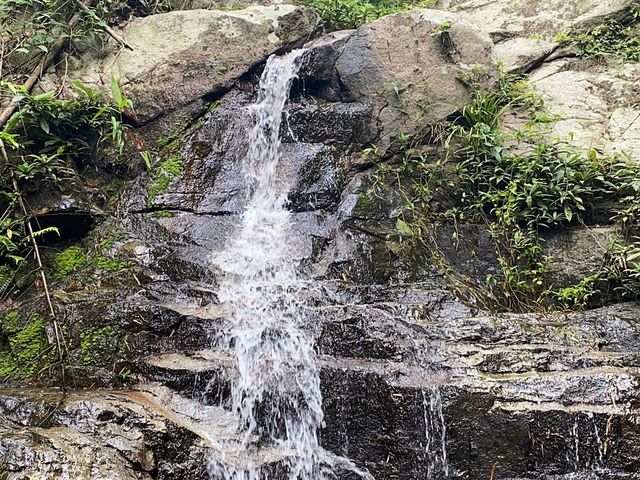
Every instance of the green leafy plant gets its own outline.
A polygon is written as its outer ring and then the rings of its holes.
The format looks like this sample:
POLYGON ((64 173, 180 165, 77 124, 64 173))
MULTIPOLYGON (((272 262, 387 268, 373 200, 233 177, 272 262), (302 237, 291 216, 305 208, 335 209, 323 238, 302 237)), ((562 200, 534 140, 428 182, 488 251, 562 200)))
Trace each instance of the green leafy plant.
POLYGON ((355 28, 383 16, 404 11, 413 8, 427 8, 435 4, 435 0, 421 0, 415 3, 398 1, 399 0, 379 0, 375 1, 361 0, 306 0, 305 4, 315 9, 329 30, 335 30, 355 28))
POLYGON ((561 43, 576 43, 580 50, 580 55, 584 57, 596 57, 615 56, 620 58, 624 61, 640 61, 640 6, 632 3, 627 10, 617 17, 594 27, 581 31, 563 32, 555 36, 554 40, 561 43))
MULTIPOLYGON (((541 234, 584 223, 603 202, 621 205, 612 211, 612 219, 628 227, 637 225, 640 166, 621 154, 604 155, 592 149, 586 153, 563 141, 551 139, 535 132, 538 123, 546 122, 543 102, 517 77, 503 75, 496 90, 491 92, 475 90, 472 102, 445 124, 431 129, 431 137, 441 142, 445 159, 433 159, 420 146, 421 138, 399 138, 392 148, 402 157, 396 167, 382 163, 377 177, 380 186, 391 181, 404 200, 404 208, 395 224, 399 235, 408 239, 422 240, 422 235, 433 222, 452 222, 456 225, 465 222, 485 224, 496 248, 500 271, 487 276, 484 294, 495 308, 513 310, 540 308, 555 301, 567 308, 584 308, 592 298, 603 298, 602 289, 620 298, 633 298, 640 283, 634 270, 638 257, 621 253, 620 248, 611 250, 600 272, 595 272, 577 285, 555 291, 547 280, 549 271, 541 234), (526 131, 504 132, 501 127, 501 119, 506 110, 516 107, 528 110, 531 119, 526 131)), ((366 154, 372 156, 376 149, 370 149, 366 154)))

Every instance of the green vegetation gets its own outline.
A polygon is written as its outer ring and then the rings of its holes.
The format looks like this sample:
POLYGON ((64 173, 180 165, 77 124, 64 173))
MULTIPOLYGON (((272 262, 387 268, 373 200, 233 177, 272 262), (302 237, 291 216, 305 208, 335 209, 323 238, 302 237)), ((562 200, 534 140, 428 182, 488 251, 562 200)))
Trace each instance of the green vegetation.
MULTIPOLYGON (((74 85, 75 97, 70 99, 56 99, 53 92, 32 96, 18 85, 2 82, 0 88, 11 94, 14 101, 19 101, 19 108, 0 132, 0 138, 8 148, 8 162, 0 161, 0 272, 0 286, 5 293, 10 288, 29 254, 32 245, 24 224, 29 218, 20 207, 19 200, 21 195, 50 186, 63 190, 72 188, 76 178, 74 167, 96 152, 122 153, 124 147, 121 117, 123 109, 131 105, 122 97, 115 81, 113 87, 117 103, 113 105, 96 92, 79 84, 74 85)), ((84 260, 73 255, 79 253, 71 250, 56 260, 56 276, 63 276, 82 266, 84 260)), ((33 232, 36 237, 52 232, 58 232, 54 227, 33 232)))
POLYGON ((624 61, 640 61, 640 5, 634 4, 620 16, 609 21, 584 31, 565 32, 556 36, 555 40, 562 43, 576 43, 580 49, 580 55, 584 57, 602 57, 611 55, 619 57, 624 61))
POLYGON ((75 273, 79 273, 91 271, 97 269, 109 272, 117 272, 131 267, 135 264, 131 261, 109 252, 117 241, 123 239, 118 235, 110 235, 99 242, 94 249, 88 250, 79 245, 73 245, 66 248, 53 257, 52 263, 54 278, 58 280, 63 280, 75 273))
POLYGON ((47 354, 50 349, 46 339, 46 332, 47 323, 44 318, 36 314, 32 314, 28 319, 24 319, 20 313, 14 310, 0 317, 0 379, 8 377, 16 379, 32 378, 51 360, 47 354))
POLYGON ((89 261, 88 257, 80 246, 74 245, 65 249, 54 257, 53 264, 53 271, 56 278, 63 279, 72 273, 88 265, 89 261))
POLYGON ((166 192, 171 181, 182 173, 183 169, 183 157, 178 154, 172 154, 169 158, 161 163, 156 169, 153 174, 147 189, 148 193, 148 204, 151 204, 156 197, 166 192))
POLYGON ((602 202, 618 204, 610 213, 612 220, 619 223, 628 237, 638 226, 638 203, 640 199, 640 166, 621 155, 604 155, 593 149, 585 153, 565 142, 550 139, 544 135, 545 123, 551 119, 545 115, 542 101, 528 90, 521 79, 504 75, 496 92, 475 91, 473 100, 451 121, 431 130, 444 149, 444 158, 434 159, 421 152, 421 138, 409 139, 402 135, 395 148, 401 152, 400 167, 380 166, 378 180, 382 187, 393 181, 403 195, 405 207, 396 224, 397 232, 408 239, 422 240, 429 224, 448 221, 456 225, 465 222, 485 224, 495 245, 500 268, 500 274, 487 277, 485 285, 481 286, 483 301, 498 309, 521 310, 556 304, 569 308, 582 308, 594 297, 636 298, 640 293, 640 243, 635 240, 626 245, 612 244, 601 268, 575 286, 558 290, 547 281, 548 270, 541 233, 587 223, 602 202), (501 117, 506 110, 515 107, 528 109, 530 121, 518 131, 507 133, 501 129, 501 117))
POLYGON ((166 210, 158 210, 153 213, 154 216, 160 218, 171 218, 173 215, 174 214, 170 211, 166 210))
POLYGON ((115 357, 117 353, 120 334, 118 330, 111 326, 98 327, 91 328, 81 334, 80 341, 80 352, 83 365, 90 366, 107 366, 115 357))
POLYGON ((437 2, 434 0, 420 0, 415 3, 408 2, 406 3, 399 0, 305 0, 305 4, 315 9, 325 24, 326 28, 332 31, 336 30, 356 28, 361 25, 372 21, 383 16, 404 11, 413 8, 427 8, 432 6, 437 2))
POLYGON ((124 270, 134 265, 131 261, 117 258, 112 258, 102 255, 100 255, 95 258, 95 266, 99 269, 109 272, 115 272, 124 270))
MULTIPOLYGON (((4 0, 0 5, 0 25, 3 31, 3 43, 0 59, 2 66, 2 80, 0 84, 0 103, 16 105, 15 113, 1 126, 0 137, 3 147, 0 157, 0 294, 6 294, 18 279, 24 278, 25 262, 32 252, 33 243, 24 225, 31 216, 19 201, 22 196, 46 188, 55 188, 64 191, 74 189, 78 180, 76 170, 100 158, 117 159, 124 151, 124 111, 132 108, 131 102, 123 96, 115 79, 111 79, 113 102, 100 92, 76 82, 61 96, 60 92, 31 93, 21 82, 31 74, 46 55, 58 49, 63 41, 99 36, 104 33, 106 22, 125 4, 107 0, 99 2, 90 14, 81 9, 74 0, 4 0)), ((34 232, 36 237, 58 230, 50 228, 34 232)))

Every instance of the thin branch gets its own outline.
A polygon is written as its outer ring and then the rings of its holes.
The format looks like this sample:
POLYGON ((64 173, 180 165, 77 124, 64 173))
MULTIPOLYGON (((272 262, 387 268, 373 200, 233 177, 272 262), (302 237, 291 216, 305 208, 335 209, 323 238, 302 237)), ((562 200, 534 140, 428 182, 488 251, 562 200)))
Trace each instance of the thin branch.
POLYGON ((132 51, 134 50, 125 40, 125 39, 116 32, 110 27, 101 19, 97 16, 93 10, 92 10, 86 5, 79 0, 75 0, 76 4, 83 10, 89 14, 93 19, 97 21, 102 28, 117 42, 126 48, 132 51))
MULTIPOLYGON (((67 43, 68 37, 62 35, 42 58, 23 86, 29 94, 42 75, 45 73, 52 64, 55 58, 67 43)), ((12 100, 9 104, 0 114, 0 128, 2 128, 15 112, 20 102, 12 100)), ((81 19, 81 15, 77 12, 71 19, 68 24, 70 31, 77 26, 81 19)), ((93 5, 96 0, 89 0, 87 5, 93 5)))
MULTIPOLYGON (((22 210, 25 217, 25 221, 30 240, 32 244, 40 275, 47 303, 52 319, 59 358, 63 366, 63 357, 62 338, 63 334, 59 326, 53 305, 44 268, 40 254, 39 247, 36 240, 27 208, 19 188, 14 172, 12 170, 11 177, 13 188, 17 196, 18 202, 22 210)), ((7 152, 3 141, 0 139, 0 151, 5 164, 9 164, 7 152)), ((63 374, 63 387, 64 385, 64 372, 63 374)))

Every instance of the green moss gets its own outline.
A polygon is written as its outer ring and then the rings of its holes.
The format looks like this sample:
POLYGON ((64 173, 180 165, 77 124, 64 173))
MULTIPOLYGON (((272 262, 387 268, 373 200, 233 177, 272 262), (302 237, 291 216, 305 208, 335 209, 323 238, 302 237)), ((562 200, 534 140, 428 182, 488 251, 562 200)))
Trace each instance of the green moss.
POLYGON ((115 272, 123 270, 129 268, 133 265, 131 261, 119 259, 120 258, 112 258, 102 255, 95 258, 95 266, 100 269, 109 272, 115 272))
POLYGON ((19 310, 13 310, 0 317, 0 334, 8 336, 14 334, 21 329, 20 322, 21 317, 19 310))
POLYGON ((32 377, 45 365, 48 359, 44 354, 48 347, 46 336, 47 321, 41 316, 34 313, 23 325, 22 318, 19 312, 13 311, 6 314, 1 318, 2 334, 0 345, 0 378, 9 377, 17 379, 24 379, 32 377))
POLYGON ((99 250, 104 251, 110 250, 114 247, 115 243, 122 240, 127 237, 122 233, 115 233, 117 234, 112 234, 104 238, 99 242, 97 246, 99 250))
POLYGON ((111 326, 100 327, 92 328, 81 334, 80 347, 82 363, 88 366, 105 366, 112 362, 118 350, 118 346, 120 335, 119 331, 115 328, 111 326))
POLYGON ((160 218, 171 218, 173 215, 173 213, 169 211, 165 210, 160 210, 153 213, 154 216, 160 218))
POLYGON ((148 187, 148 203, 151 204, 156 197, 164 193, 173 179, 181 174, 183 170, 183 157, 177 154, 176 153, 160 164, 153 177, 148 187))
POLYGON ((55 256, 53 263, 54 276, 59 279, 64 279, 70 274, 86 266, 89 262, 88 258, 83 249, 79 246, 75 245, 67 248, 55 256))

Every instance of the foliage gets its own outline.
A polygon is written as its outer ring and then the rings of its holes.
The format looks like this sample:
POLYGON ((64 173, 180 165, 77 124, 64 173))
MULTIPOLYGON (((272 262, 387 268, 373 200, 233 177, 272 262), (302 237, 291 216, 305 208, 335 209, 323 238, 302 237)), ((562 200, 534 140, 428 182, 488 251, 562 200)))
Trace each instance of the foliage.
MULTIPOLYGON (((18 103, 18 110, 9 120, 0 133, 0 137, 9 148, 8 163, 0 162, 0 232, 0 293, 8 290, 11 284, 7 279, 16 277, 17 270, 25 259, 32 245, 25 228, 26 217, 18 202, 20 195, 48 187, 53 187, 63 190, 71 188, 76 179, 75 168, 97 154, 118 154, 123 152, 124 146, 122 116, 123 109, 131 107, 131 102, 123 97, 114 79, 112 87, 116 104, 112 104, 101 93, 78 83, 73 84, 74 97, 68 98, 56 98, 53 92, 30 96, 22 86, 6 82, 0 82, 0 91, 12 95, 12 100, 18 103)), ((65 276, 80 265, 71 265, 71 271, 63 265, 57 265, 56 275, 65 276)), ((54 227, 33 232, 36 237, 57 231, 54 227)))
POLYGON ((361 25, 372 21, 383 16, 404 11, 413 8, 427 8, 435 4, 435 0, 420 0, 415 3, 405 3, 399 0, 306 0, 305 4, 315 9, 324 22, 327 28, 332 31, 336 30, 356 28, 361 25))
POLYGON ((580 49, 580 55, 584 57, 600 57, 611 55, 619 57, 624 61, 640 61, 640 30, 638 26, 640 19, 640 5, 633 4, 619 17, 584 31, 569 32, 558 35, 554 40, 564 43, 576 43, 580 49))
POLYGON ((407 238, 421 239, 428 223, 436 221, 485 223, 497 250, 500 274, 488 276, 484 288, 486 297, 495 307, 520 311, 555 300, 565 307, 580 308, 605 289, 619 298, 633 298, 638 295, 640 277, 637 273, 638 257, 633 253, 640 243, 610 249, 601 269, 575 286, 554 291, 547 281, 548 268, 540 232, 561 229, 588 221, 596 207, 604 201, 618 203, 612 218, 625 225, 637 225, 640 184, 640 166, 621 155, 604 155, 593 149, 586 153, 561 140, 550 140, 535 129, 546 121, 541 100, 524 87, 521 78, 504 76, 495 92, 475 91, 473 101, 448 122, 436 129, 445 153, 445 159, 435 160, 424 154, 418 143, 407 142, 406 136, 398 140, 402 157, 400 167, 379 167, 381 183, 394 176, 405 201, 405 209, 395 223, 398 233, 407 238), (506 133, 501 128, 502 113, 515 105, 528 108, 531 120, 524 130, 506 133))

